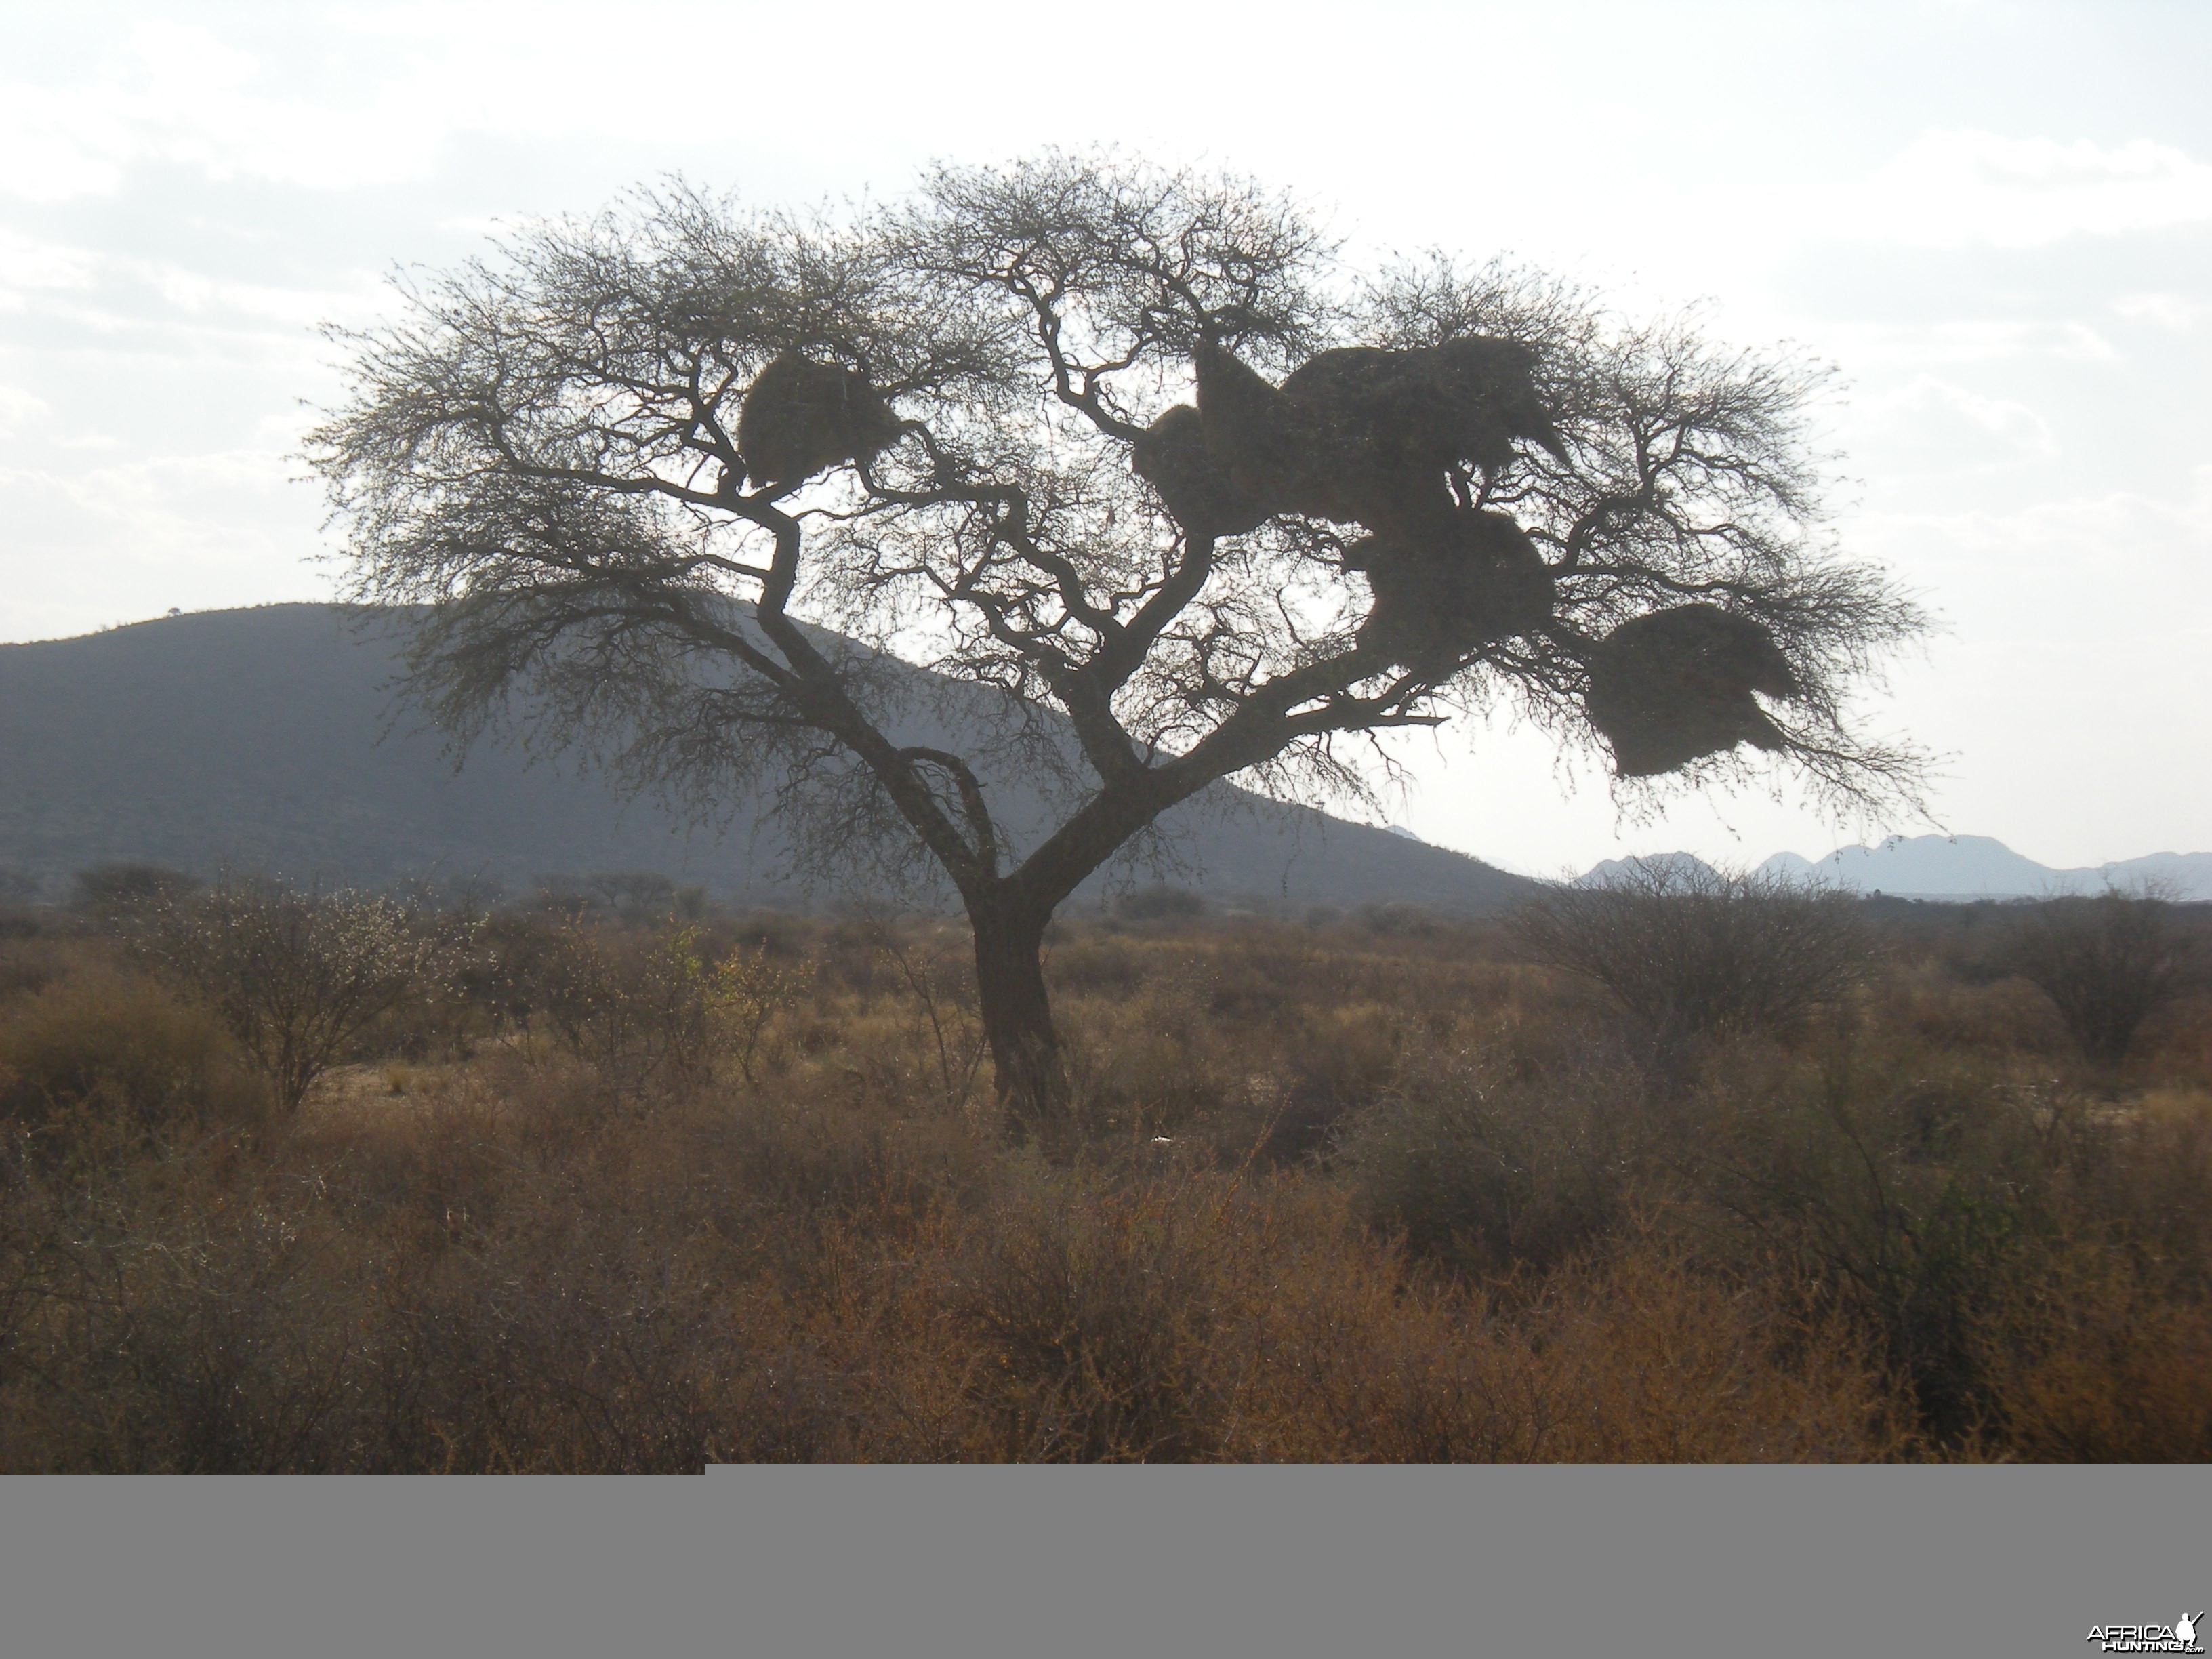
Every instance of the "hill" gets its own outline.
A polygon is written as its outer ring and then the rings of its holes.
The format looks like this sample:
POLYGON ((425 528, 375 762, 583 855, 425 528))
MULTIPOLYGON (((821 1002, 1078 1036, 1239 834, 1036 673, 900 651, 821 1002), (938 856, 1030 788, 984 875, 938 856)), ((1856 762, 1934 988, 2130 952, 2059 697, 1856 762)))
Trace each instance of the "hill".
MULTIPOLYGON (((627 800, 600 780, 484 744, 455 770, 436 735, 392 718, 391 638, 351 632, 335 606, 287 605, 173 617, 78 638, 0 647, 0 859, 58 896, 70 872, 97 862, 129 860, 168 864, 205 876, 222 867, 357 886, 468 878, 520 890, 544 874, 619 870, 661 873, 735 902, 793 903, 840 896, 792 872, 788 848, 757 797, 737 799, 720 826, 693 828, 650 799, 627 800)), ((1513 903, 1534 884, 1446 849, 1223 787, 1163 820, 1182 868, 1176 878, 1222 900, 1295 907, 1403 902, 1472 914, 1513 903)), ((1020 776, 985 777, 999 811, 1011 824, 1042 823, 1042 799, 1020 776)))
POLYGON ((2092 866, 2055 868, 2033 860, 1989 836, 1929 835, 1913 837, 1892 836, 1875 846, 1838 848, 1816 862, 1790 853, 1778 854, 1761 867, 1770 872, 1840 885, 1851 890, 1914 897, 1966 899, 2039 896, 2061 892, 2095 892, 2109 885, 2129 889, 2148 882, 2170 887, 2180 898, 2212 899, 2212 853, 2162 853, 2092 866))
MULTIPOLYGON (((1914 837, 1893 836, 1875 847, 1851 847, 1835 850, 1817 862, 1790 852, 1777 854, 1759 866, 1760 872, 1798 882, 1827 884, 1863 894, 1945 901, 2038 897, 2061 893, 2094 893, 2109 885, 2126 890, 2152 884, 2188 900, 2212 900, 2212 853, 2160 854, 2089 867, 2053 868, 2027 859, 1992 837, 1927 836, 1914 837)), ((1578 886, 1604 886, 1637 866, 1677 866, 1693 871, 1709 868, 1686 852, 1601 862, 1572 884, 1578 886)))

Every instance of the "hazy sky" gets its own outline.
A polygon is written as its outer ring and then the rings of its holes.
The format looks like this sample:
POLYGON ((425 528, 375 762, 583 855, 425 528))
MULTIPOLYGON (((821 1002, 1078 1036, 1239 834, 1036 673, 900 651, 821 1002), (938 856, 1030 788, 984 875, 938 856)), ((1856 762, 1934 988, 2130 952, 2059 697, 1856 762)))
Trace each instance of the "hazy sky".
MULTIPOLYGON (((1948 756, 1931 804, 1944 829, 1996 836, 2044 862, 2072 866, 2212 843, 2212 7, 1943 4, 1148 5, 526 6, 9 5, 0 32, 0 640, 47 639, 184 609, 328 595, 321 501, 291 453, 336 378, 313 323, 374 318, 394 264, 451 264, 507 220, 594 210, 625 185, 674 172, 767 203, 900 191, 926 160, 993 161, 1042 145, 1108 142, 1158 161, 1217 163, 1296 190, 1361 250, 1508 251, 1601 285, 1632 311, 1705 301, 1714 332, 1749 343, 1791 338, 1839 367, 1846 386, 1822 418, 1844 461, 1833 501, 1848 544, 1887 563, 1943 623, 1865 714, 1948 756)), ((1625 824, 1595 769, 1561 768, 1532 733, 1462 729, 1404 746, 1420 783, 1392 816, 1427 839, 1540 873, 1674 847, 1754 861, 1783 847, 1816 856, 1849 835, 1759 793, 1682 804, 1654 825, 1625 824)))

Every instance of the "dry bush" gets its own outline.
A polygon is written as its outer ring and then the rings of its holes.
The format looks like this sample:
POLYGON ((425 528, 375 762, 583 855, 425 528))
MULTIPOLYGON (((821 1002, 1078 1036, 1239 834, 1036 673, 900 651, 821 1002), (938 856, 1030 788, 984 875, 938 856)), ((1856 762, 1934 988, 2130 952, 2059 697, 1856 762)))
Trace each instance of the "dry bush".
POLYGON ((0 1005, 16 996, 33 993, 64 976, 76 968, 97 959, 103 964, 112 963, 118 954, 104 940, 96 941, 70 937, 43 922, 35 933, 11 937, 0 934, 0 1005))
POLYGON ((1396 1090, 1350 1122, 1338 1142, 1337 1158, 1359 1214, 1370 1225, 1398 1236, 1418 1255, 1480 1276, 1549 1269, 1625 1224, 1637 1184, 1663 1179, 1641 1081, 1633 1069, 1595 1040, 1576 1064, 1517 1077, 1480 1054, 1431 1054, 1402 1074, 1396 1090))
POLYGON ((2131 1062, 2132 1079, 2146 1089, 2185 1089, 2199 1086, 2201 1080, 2212 1077, 2212 991, 2203 991, 2176 1001, 2146 1026, 2131 1062))
POLYGON ((1865 974, 1873 950, 1853 899, 1839 893, 1798 887, 1766 876, 1721 874, 1692 867, 1645 862, 1633 866, 1604 887, 1555 890, 1526 906, 1512 921, 1510 936, 1528 959, 1583 975, 1605 988, 1632 1019, 1661 1044, 1729 1032, 1789 1032, 1800 1028, 1813 1013, 1841 1000, 1865 974))
POLYGON ((2195 1192, 2160 1170, 2189 1152, 2191 1173, 2205 1170, 2203 1123, 2154 1132, 2055 1085, 2022 1085, 1965 1055, 1942 1060, 1911 1045, 1839 1042, 1810 1055, 1755 1055, 1710 1082, 1692 1144, 1698 1192, 1735 1230, 1735 1249, 1783 1253, 1798 1279, 1817 1285, 1879 1336, 1889 1363, 1911 1392, 1931 1433, 1958 1444, 2002 1413, 2003 1382, 1989 1370, 1986 1327, 2045 1274, 2053 1256, 2088 1240, 2163 1254, 2173 1271, 2202 1275, 2208 1262, 2195 1192))
POLYGON ((215 1195, 195 1182, 181 1195, 137 1192, 131 1183, 94 1189, 58 1214, 37 1214, 50 1242, 38 1255, 41 1296, 18 1313, 0 1357, 0 1465, 11 1469, 127 1472, 270 1472, 332 1468, 326 1431, 345 1401, 354 1349, 353 1291, 326 1231, 266 1203, 227 1201, 196 1216, 177 1198, 215 1195))
MULTIPOLYGON (((1099 1064, 1094 1138, 1056 1155, 1007 1149, 974 1115, 945 1109, 937 1043, 910 981, 860 928, 793 927, 773 959, 735 922, 705 925, 687 946, 708 980, 726 962, 773 963, 811 994, 773 1015, 750 1086, 728 1049, 689 1074, 663 1066, 636 1085, 650 1112, 609 1112, 606 1077, 561 1042, 503 1041, 420 1073, 405 1097, 333 1093, 252 1129, 149 1083, 195 1028, 249 1097, 228 1035, 91 938, 40 939, 44 978, 0 1003, 0 1042, 32 1030, 112 1067, 86 1087, 155 1102, 177 1130, 112 1139, 66 1162, 34 1158, 18 1135, 0 1172, 0 1468, 15 1468, 673 1470, 743 1459, 1724 1460, 1948 1456, 2203 1458, 2212 1268, 2212 1087, 2188 1074, 2126 1099, 2074 1092, 1972 1020, 1907 1018, 1926 985, 1868 1000, 1863 1021, 1786 1039, 1735 1037, 1704 1045, 1686 1085, 1652 1090, 1569 978, 1504 962, 1471 929, 1400 938, 1231 918, 1170 933, 1069 926, 1055 950, 1055 987, 1099 1064), (1328 1162, 1273 1154, 1261 1132, 1304 1091, 1345 1109, 1328 1162)), ((666 950, 672 932, 593 931, 610 951, 666 950)), ((908 959, 951 939, 913 918, 897 925, 908 959)))
POLYGON ((1394 1249, 1361 1231, 1338 1194, 1285 1176, 1257 1183, 1183 1168, 1139 1178, 1065 1177, 978 1221, 951 1283, 956 1334, 983 1346, 965 1376, 988 1437, 970 1454, 1030 1458, 1437 1461, 1876 1458, 1903 1455, 1913 1443, 1906 1413, 1847 1326, 1779 1304, 1771 1289, 1705 1279, 1656 1243, 1561 1266, 1515 1311, 1409 1273, 1394 1249))
POLYGON ((2156 1265, 2164 1290, 2182 1299, 2212 1296, 2212 1211, 2203 1200, 2212 1186, 2212 1093, 2200 1085, 2193 1088, 2145 1096, 2124 1106, 2078 1095, 2054 1094, 2035 1116, 2038 1132, 2057 1166, 2061 1184, 2051 1201, 2071 1234, 2124 1249, 2133 1260, 2156 1265))
POLYGON ((804 994, 805 977, 761 951, 731 945, 717 959, 702 930, 685 922, 655 930, 605 927, 578 921, 505 918, 487 937, 487 957, 471 981, 471 993, 501 1020, 546 1030, 570 1054, 590 1065, 616 1090, 632 1097, 663 1083, 681 1086, 704 1080, 720 1060, 732 1060, 750 1084, 765 1060, 770 1028, 777 1015, 804 994))
POLYGON ((1960 975, 1954 965, 1926 958, 1897 964, 1872 986, 1867 1015, 1875 1025, 1943 1049, 1976 1051, 1992 1060, 2001 1056, 2032 1062, 2032 1068, 2048 1074, 2052 1062, 2069 1052, 2069 1038, 2046 1000, 2022 980, 2008 975, 1960 975))
POLYGON ((1440 931, 1437 919, 1421 907, 1401 902, 1389 902, 1363 906, 1357 915, 1359 924, 1371 933, 1391 939, 1433 937, 1440 931))
POLYGON ((1555 1286, 1559 1300, 1543 1352, 1577 1409, 1564 1434, 1577 1461, 1881 1461, 1916 1454, 1923 1445, 1908 1401, 1892 1387, 1880 1358, 1848 1321, 1804 1305, 1794 1283, 1762 1275, 1747 1282, 1694 1271, 1670 1251, 1656 1246, 1630 1252, 1555 1286))
POLYGON ((1515 1018, 1516 1000, 1533 970, 1495 962, 1480 938, 1443 927, 1400 948, 1381 950, 1364 930, 1322 943, 1303 926, 1239 916, 1206 931, 1139 938, 1073 927, 1054 950, 1048 974, 1067 1027, 1081 1120, 1093 1137, 1116 1141, 1161 1133, 1198 1137, 1235 1163, 1258 1144, 1262 1162, 1297 1161, 1320 1155, 1340 1122, 1389 1091, 1407 1047, 1449 1042, 1464 1030, 1515 1018))
POLYGON ((2014 1384, 1992 1369, 1990 1323, 2021 1301, 2069 1241, 2094 1239, 2166 1265, 2170 1304, 2212 1292, 2212 1235, 2198 1198, 2212 1175, 2212 1101, 2184 1096, 2166 1111, 2116 1111, 2048 1084, 2024 1084, 2003 1055, 1931 1049, 1910 1037, 1833 1035, 1807 1048, 1740 1039, 1708 1049, 1697 1089, 1648 1093, 1623 1056, 1607 1065, 1595 1040, 1579 1066, 1477 1051, 1407 1067, 1390 1097, 1353 1121, 1340 1141, 1339 1168, 1359 1216, 1423 1258, 1520 1296, 1535 1272, 1590 1250, 1616 1249, 1645 1213, 1705 1271, 1737 1278, 1774 1271, 1864 1334, 1928 1435, 1954 1449, 1977 1445, 2014 1384))
POLYGON ((534 1136, 514 1103, 345 1129, 303 1120, 271 1164, 200 1157, 53 1220, 38 1252, 43 1276, 0 1349, 0 1460, 18 1468, 652 1469, 758 1457, 1557 1459, 1887 1457, 1911 1449, 1906 1407, 1849 1321, 1803 1306, 1785 1279, 1713 1273, 1632 1228, 1595 1259, 1568 1258, 1504 1306, 1412 1269, 1395 1246, 1362 1228, 1339 1187, 1300 1174, 1247 1178, 1173 1158, 1068 1171, 995 1151, 950 1122, 795 1105, 781 1115, 695 1106, 534 1136))
POLYGON ((1219 1109, 1245 1082, 1222 1030, 1208 1011, 1214 987, 1204 960, 1154 956, 1146 979, 1127 998, 1092 999, 1066 1005, 1062 1019, 1069 1070, 1074 1091, 1073 1121, 1096 1140, 1121 1141, 1177 1133, 1203 1114, 1219 1109))
POLYGON ((1354 1322, 1332 1306, 1302 1309, 1303 1341, 1285 1374, 1305 1384, 1285 1402, 1282 1455, 1403 1462, 1650 1462, 1881 1461, 1913 1455, 1921 1447, 1908 1411, 1849 1323, 1802 1309, 1783 1284, 1724 1279, 1698 1271, 1657 1241, 1644 1240, 1599 1259, 1571 1261, 1535 1284, 1530 1301, 1503 1313, 1461 1297, 1398 1294, 1393 1310, 1354 1322))
POLYGON ((2212 967, 2203 921, 2183 919, 2172 900, 2150 893, 2107 891, 2094 897, 2057 897, 2037 904, 2014 922, 2002 956, 2004 964, 2048 996, 2081 1053, 2094 1064, 2114 1066, 2125 1058, 2147 1020, 2205 985, 2212 967))
POLYGON ((958 929, 925 922, 900 926, 879 916, 863 923, 864 941, 888 971, 896 996, 902 990, 909 1014, 908 1047, 924 1056, 927 1075, 943 1109, 959 1113, 969 1107, 988 1049, 981 1015, 972 941, 958 929))
POLYGON ((1265 1122, 1255 1123, 1249 1112, 1241 1122, 1224 1126, 1229 1139, 1240 1146, 1251 1144, 1254 1133, 1264 1129, 1259 1155, 1268 1163, 1322 1158, 1347 1120, 1386 1096, 1400 1076, 1409 1046, 1424 1046, 1432 1036, 1426 1029, 1409 1032, 1407 1011, 1398 1006, 1370 1000, 1304 1010, 1281 1041, 1271 1096, 1253 1097, 1253 1107, 1266 1106, 1265 1122))
POLYGON ((453 968, 454 991, 479 1012, 495 1036, 526 1030, 548 1001, 565 992, 571 969, 564 959, 570 930, 562 922, 541 913, 508 908, 490 914, 476 931, 471 951, 461 953, 453 968))
POLYGON ((243 1057, 210 1010, 183 1000, 151 979, 96 962, 0 1007, 0 1125, 41 1160, 124 1152, 213 1125, 251 1126, 266 1109, 266 1095, 246 1073, 243 1057))
POLYGON ((1199 1458, 1218 1451, 1219 1426, 1228 1415, 1220 1361, 1224 1228, 1202 1183, 1170 1179, 1122 1186, 1073 1187, 1042 1182, 992 1212, 956 1260, 951 1307, 983 1351, 974 1401, 987 1420, 996 1454, 1027 1461, 1160 1461, 1199 1458))
POLYGON ((2203 1462, 2212 1459, 2212 1307, 2201 1289, 2177 1295, 2160 1269, 2118 1251, 2081 1246, 2058 1255, 1990 1315, 1979 1334, 1992 1405, 1987 1440, 2012 1456, 2035 1461, 2105 1462, 2203 1462))
POLYGON ((1085 930, 1079 934, 1070 928, 1068 936, 1054 943, 1047 964, 1048 982, 1056 999, 1091 996, 1116 996, 1132 991, 1146 978, 1154 955, 1140 941, 1117 934, 1085 930))
POLYGON ((866 1340, 839 1321, 830 1240, 841 1219, 858 1216, 878 1249, 977 1184, 980 1143, 949 1127, 863 1121, 829 1107, 737 1112, 711 1100, 641 1120, 568 1115, 552 1126, 531 1120, 561 1102, 463 1091, 400 1115, 292 1119, 268 1156, 241 1158, 212 1145, 76 1189, 35 1185, 11 1215, 0 1285, 23 1287, 0 1328, 0 1466, 15 1468, 680 1469, 763 1456, 854 1456, 868 1448, 853 1428, 864 1396, 853 1352, 824 1340, 866 1340))

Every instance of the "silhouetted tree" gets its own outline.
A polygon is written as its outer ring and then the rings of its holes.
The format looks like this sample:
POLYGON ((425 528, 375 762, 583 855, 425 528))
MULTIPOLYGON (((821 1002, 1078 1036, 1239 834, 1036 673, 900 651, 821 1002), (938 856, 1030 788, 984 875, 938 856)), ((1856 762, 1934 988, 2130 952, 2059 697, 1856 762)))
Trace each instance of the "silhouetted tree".
POLYGON ((933 865, 965 902, 998 1087, 1022 1126, 1052 1121, 1066 1090, 1038 957, 1053 909, 1169 808, 1228 777, 1280 795, 1364 799, 1376 775, 1346 738, 1508 702, 1563 736, 1604 737, 1621 773, 1710 778, 1768 750, 1817 792, 1878 796, 1911 785, 1911 757, 1847 735, 1839 700, 1874 654, 1917 625, 1910 606, 1823 540, 1802 410, 1821 374, 1801 361, 1717 349, 1688 321, 1630 326, 1563 283, 1500 264, 1462 271, 1442 258, 1360 276, 1297 207, 1242 181, 1054 154, 1000 169, 940 168, 905 203, 834 216, 749 212, 681 187, 638 195, 592 222, 544 224, 451 274, 406 286, 398 322, 339 337, 352 354, 352 392, 311 442, 351 537, 354 599, 431 607, 410 646, 414 693, 464 740, 518 713, 534 740, 588 744, 635 780, 723 802, 738 783, 771 783, 799 858, 905 881, 933 865), (912 700, 951 681, 997 694, 955 750, 904 737, 912 700), (1018 767, 1052 792, 1057 821, 1025 837, 994 816, 994 782, 1018 767), (1688 616, 1614 643, 1613 633, 1657 613, 1688 616))
POLYGON ((2148 1019, 2212 980, 2212 951, 2208 951, 2203 927, 2185 921, 2166 892, 2108 890, 2097 896, 2051 898, 2027 909, 2012 926, 2000 960, 2047 995, 2086 1058, 2100 1065, 2117 1065, 2124 1059, 2148 1019))

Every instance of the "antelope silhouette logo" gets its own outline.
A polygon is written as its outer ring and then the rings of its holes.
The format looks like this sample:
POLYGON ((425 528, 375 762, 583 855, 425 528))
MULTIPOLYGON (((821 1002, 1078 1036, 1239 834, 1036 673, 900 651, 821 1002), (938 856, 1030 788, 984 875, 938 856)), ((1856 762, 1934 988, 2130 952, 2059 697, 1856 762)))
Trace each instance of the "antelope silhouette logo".
POLYGON ((2197 1630, 2197 1621, 2205 1618, 2205 1613, 2202 1611, 2192 1616, 2185 1616, 2177 1620, 2173 1627, 2174 1637, 2181 1643, 2193 1647, 2196 1642, 2197 1630))

